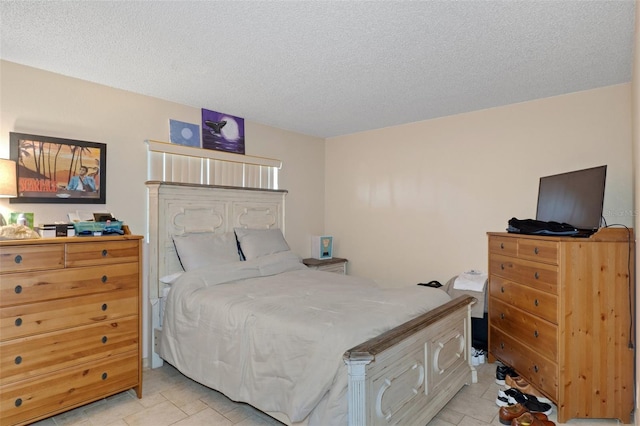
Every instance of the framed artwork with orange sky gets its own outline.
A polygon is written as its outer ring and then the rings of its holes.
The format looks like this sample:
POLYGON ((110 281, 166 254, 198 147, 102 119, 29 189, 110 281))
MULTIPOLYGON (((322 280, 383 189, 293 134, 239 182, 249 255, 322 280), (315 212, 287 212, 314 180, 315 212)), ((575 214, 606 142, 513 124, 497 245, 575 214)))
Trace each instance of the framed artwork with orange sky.
POLYGON ((10 156, 17 164, 17 198, 10 199, 10 203, 75 203, 106 204, 106 144, 10 132, 10 156))

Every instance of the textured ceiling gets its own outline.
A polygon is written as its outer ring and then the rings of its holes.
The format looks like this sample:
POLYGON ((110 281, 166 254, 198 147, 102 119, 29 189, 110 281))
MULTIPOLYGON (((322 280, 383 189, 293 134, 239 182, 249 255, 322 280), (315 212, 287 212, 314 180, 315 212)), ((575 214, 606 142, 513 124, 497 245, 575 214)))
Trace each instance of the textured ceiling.
POLYGON ((382 1, 374 2, 352 1, 216 1, 140 1, 134 2, 92 1, 0 1, 0 55, 2 59, 199 108, 205 108, 236 115, 252 121, 323 138, 433 118, 631 81, 635 6, 633 0, 590 1, 382 1))

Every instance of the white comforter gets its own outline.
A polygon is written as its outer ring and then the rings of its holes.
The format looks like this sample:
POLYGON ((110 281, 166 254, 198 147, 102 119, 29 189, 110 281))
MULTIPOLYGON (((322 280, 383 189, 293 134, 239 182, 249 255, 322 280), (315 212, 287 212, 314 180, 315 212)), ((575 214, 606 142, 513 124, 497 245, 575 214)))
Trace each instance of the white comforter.
POLYGON ((451 299, 443 290, 415 286, 394 290, 381 290, 371 280, 307 269, 292 252, 284 252, 248 261, 210 267, 186 273, 173 285, 167 300, 160 350, 162 357, 192 379, 220 391, 233 400, 247 402, 263 411, 285 413, 293 423, 307 419, 311 425, 347 424, 347 373, 342 356, 345 351, 451 299))

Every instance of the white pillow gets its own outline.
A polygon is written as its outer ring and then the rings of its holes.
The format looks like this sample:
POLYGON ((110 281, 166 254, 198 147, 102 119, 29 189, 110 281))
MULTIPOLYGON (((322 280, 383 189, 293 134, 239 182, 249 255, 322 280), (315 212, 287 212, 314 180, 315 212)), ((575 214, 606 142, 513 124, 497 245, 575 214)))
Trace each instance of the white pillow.
POLYGON ((165 284, 170 284, 170 285, 176 282, 179 277, 183 274, 184 274, 184 271, 180 271, 175 273, 164 276, 160 278, 160 281, 165 284))
POLYGON ((188 271, 200 268, 209 265, 236 262, 240 260, 235 234, 231 231, 223 234, 209 233, 198 233, 186 234, 179 236, 174 236, 173 239, 177 254, 184 270, 188 271))
POLYGON ((239 228, 234 228, 237 239, 240 247, 241 253, 246 261, 267 255, 290 250, 290 249, 280 229, 269 229, 263 230, 239 228))

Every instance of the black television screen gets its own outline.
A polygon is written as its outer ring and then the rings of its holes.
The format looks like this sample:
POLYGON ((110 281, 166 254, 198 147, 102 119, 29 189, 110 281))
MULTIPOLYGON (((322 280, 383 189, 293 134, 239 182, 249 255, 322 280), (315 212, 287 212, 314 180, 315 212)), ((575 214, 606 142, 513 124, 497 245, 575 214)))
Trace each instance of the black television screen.
POLYGON ((597 230, 600 226, 603 208, 606 174, 606 165, 597 167, 569 172, 540 178, 536 218, 538 220, 547 222, 551 221, 569 224, 578 229, 585 230, 597 230))

